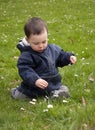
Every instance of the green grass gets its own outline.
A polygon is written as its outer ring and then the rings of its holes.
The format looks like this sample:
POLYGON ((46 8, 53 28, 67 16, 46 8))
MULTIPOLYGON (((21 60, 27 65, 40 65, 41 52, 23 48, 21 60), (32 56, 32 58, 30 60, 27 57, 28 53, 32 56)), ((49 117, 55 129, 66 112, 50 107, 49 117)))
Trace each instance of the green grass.
POLYGON ((92 130, 95 126, 95 81, 92 82, 88 79, 92 76, 95 80, 95 18, 95 0, 35 0, 0 0, 0 130, 92 130), (72 51, 76 54, 77 58, 77 62, 75 65, 62 68, 59 69, 62 76, 62 82, 69 87, 70 91, 71 97, 67 103, 62 102, 63 99, 51 101, 52 100, 46 101, 43 99, 38 99, 35 105, 30 104, 29 101, 25 101, 13 100, 10 96, 10 89, 20 84, 21 80, 18 74, 16 65, 18 57, 20 53, 16 48, 16 46, 19 40, 24 37, 23 27, 27 19, 34 16, 37 16, 42 18, 47 22, 49 30, 49 43, 54 43, 61 46, 64 50, 68 51, 72 51), (42 112, 46 109, 48 104, 52 104, 53 108, 50 109, 46 112, 42 112), (87 105, 83 105, 82 98, 83 96, 87 105))

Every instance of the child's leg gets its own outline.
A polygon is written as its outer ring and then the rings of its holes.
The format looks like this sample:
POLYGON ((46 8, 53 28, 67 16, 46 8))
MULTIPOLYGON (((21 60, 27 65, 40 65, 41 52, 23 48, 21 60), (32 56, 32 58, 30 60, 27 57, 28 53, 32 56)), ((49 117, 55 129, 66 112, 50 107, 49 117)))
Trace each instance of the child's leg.
POLYGON ((16 88, 12 88, 11 91, 11 97, 15 99, 28 99, 28 97, 22 93, 16 88))
POLYGON ((59 97, 63 97, 68 98, 70 97, 69 90, 67 86, 62 86, 57 90, 55 90, 51 92, 51 98, 59 97))

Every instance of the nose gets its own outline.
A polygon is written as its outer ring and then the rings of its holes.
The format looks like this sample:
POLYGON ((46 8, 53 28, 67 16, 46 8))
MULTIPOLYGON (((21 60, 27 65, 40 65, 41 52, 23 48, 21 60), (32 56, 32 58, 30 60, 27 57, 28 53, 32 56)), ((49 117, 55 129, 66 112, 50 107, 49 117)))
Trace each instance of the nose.
POLYGON ((41 42, 39 45, 39 48, 43 48, 43 44, 41 42))

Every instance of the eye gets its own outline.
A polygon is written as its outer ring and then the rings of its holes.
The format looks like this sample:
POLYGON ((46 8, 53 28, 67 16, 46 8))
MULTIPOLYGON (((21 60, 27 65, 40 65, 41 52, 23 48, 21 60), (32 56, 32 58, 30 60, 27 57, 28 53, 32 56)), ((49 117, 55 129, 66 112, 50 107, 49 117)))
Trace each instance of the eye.
POLYGON ((34 45, 38 45, 40 43, 33 43, 34 45))
POLYGON ((46 42, 46 40, 41 43, 45 44, 46 42))

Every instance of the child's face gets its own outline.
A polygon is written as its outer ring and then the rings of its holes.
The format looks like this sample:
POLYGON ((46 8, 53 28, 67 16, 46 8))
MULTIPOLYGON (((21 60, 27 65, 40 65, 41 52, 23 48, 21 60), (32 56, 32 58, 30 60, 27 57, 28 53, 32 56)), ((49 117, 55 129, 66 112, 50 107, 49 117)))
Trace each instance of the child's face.
POLYGON ((29 38, 27 38, 28 44, 29 42, 31 47, 34 51, 39 52, 43 52, 47 47, 47 43, 48 35, 46 30, 44 30, 41 34, 37 35, 35 35, 31 34, 29 38))

